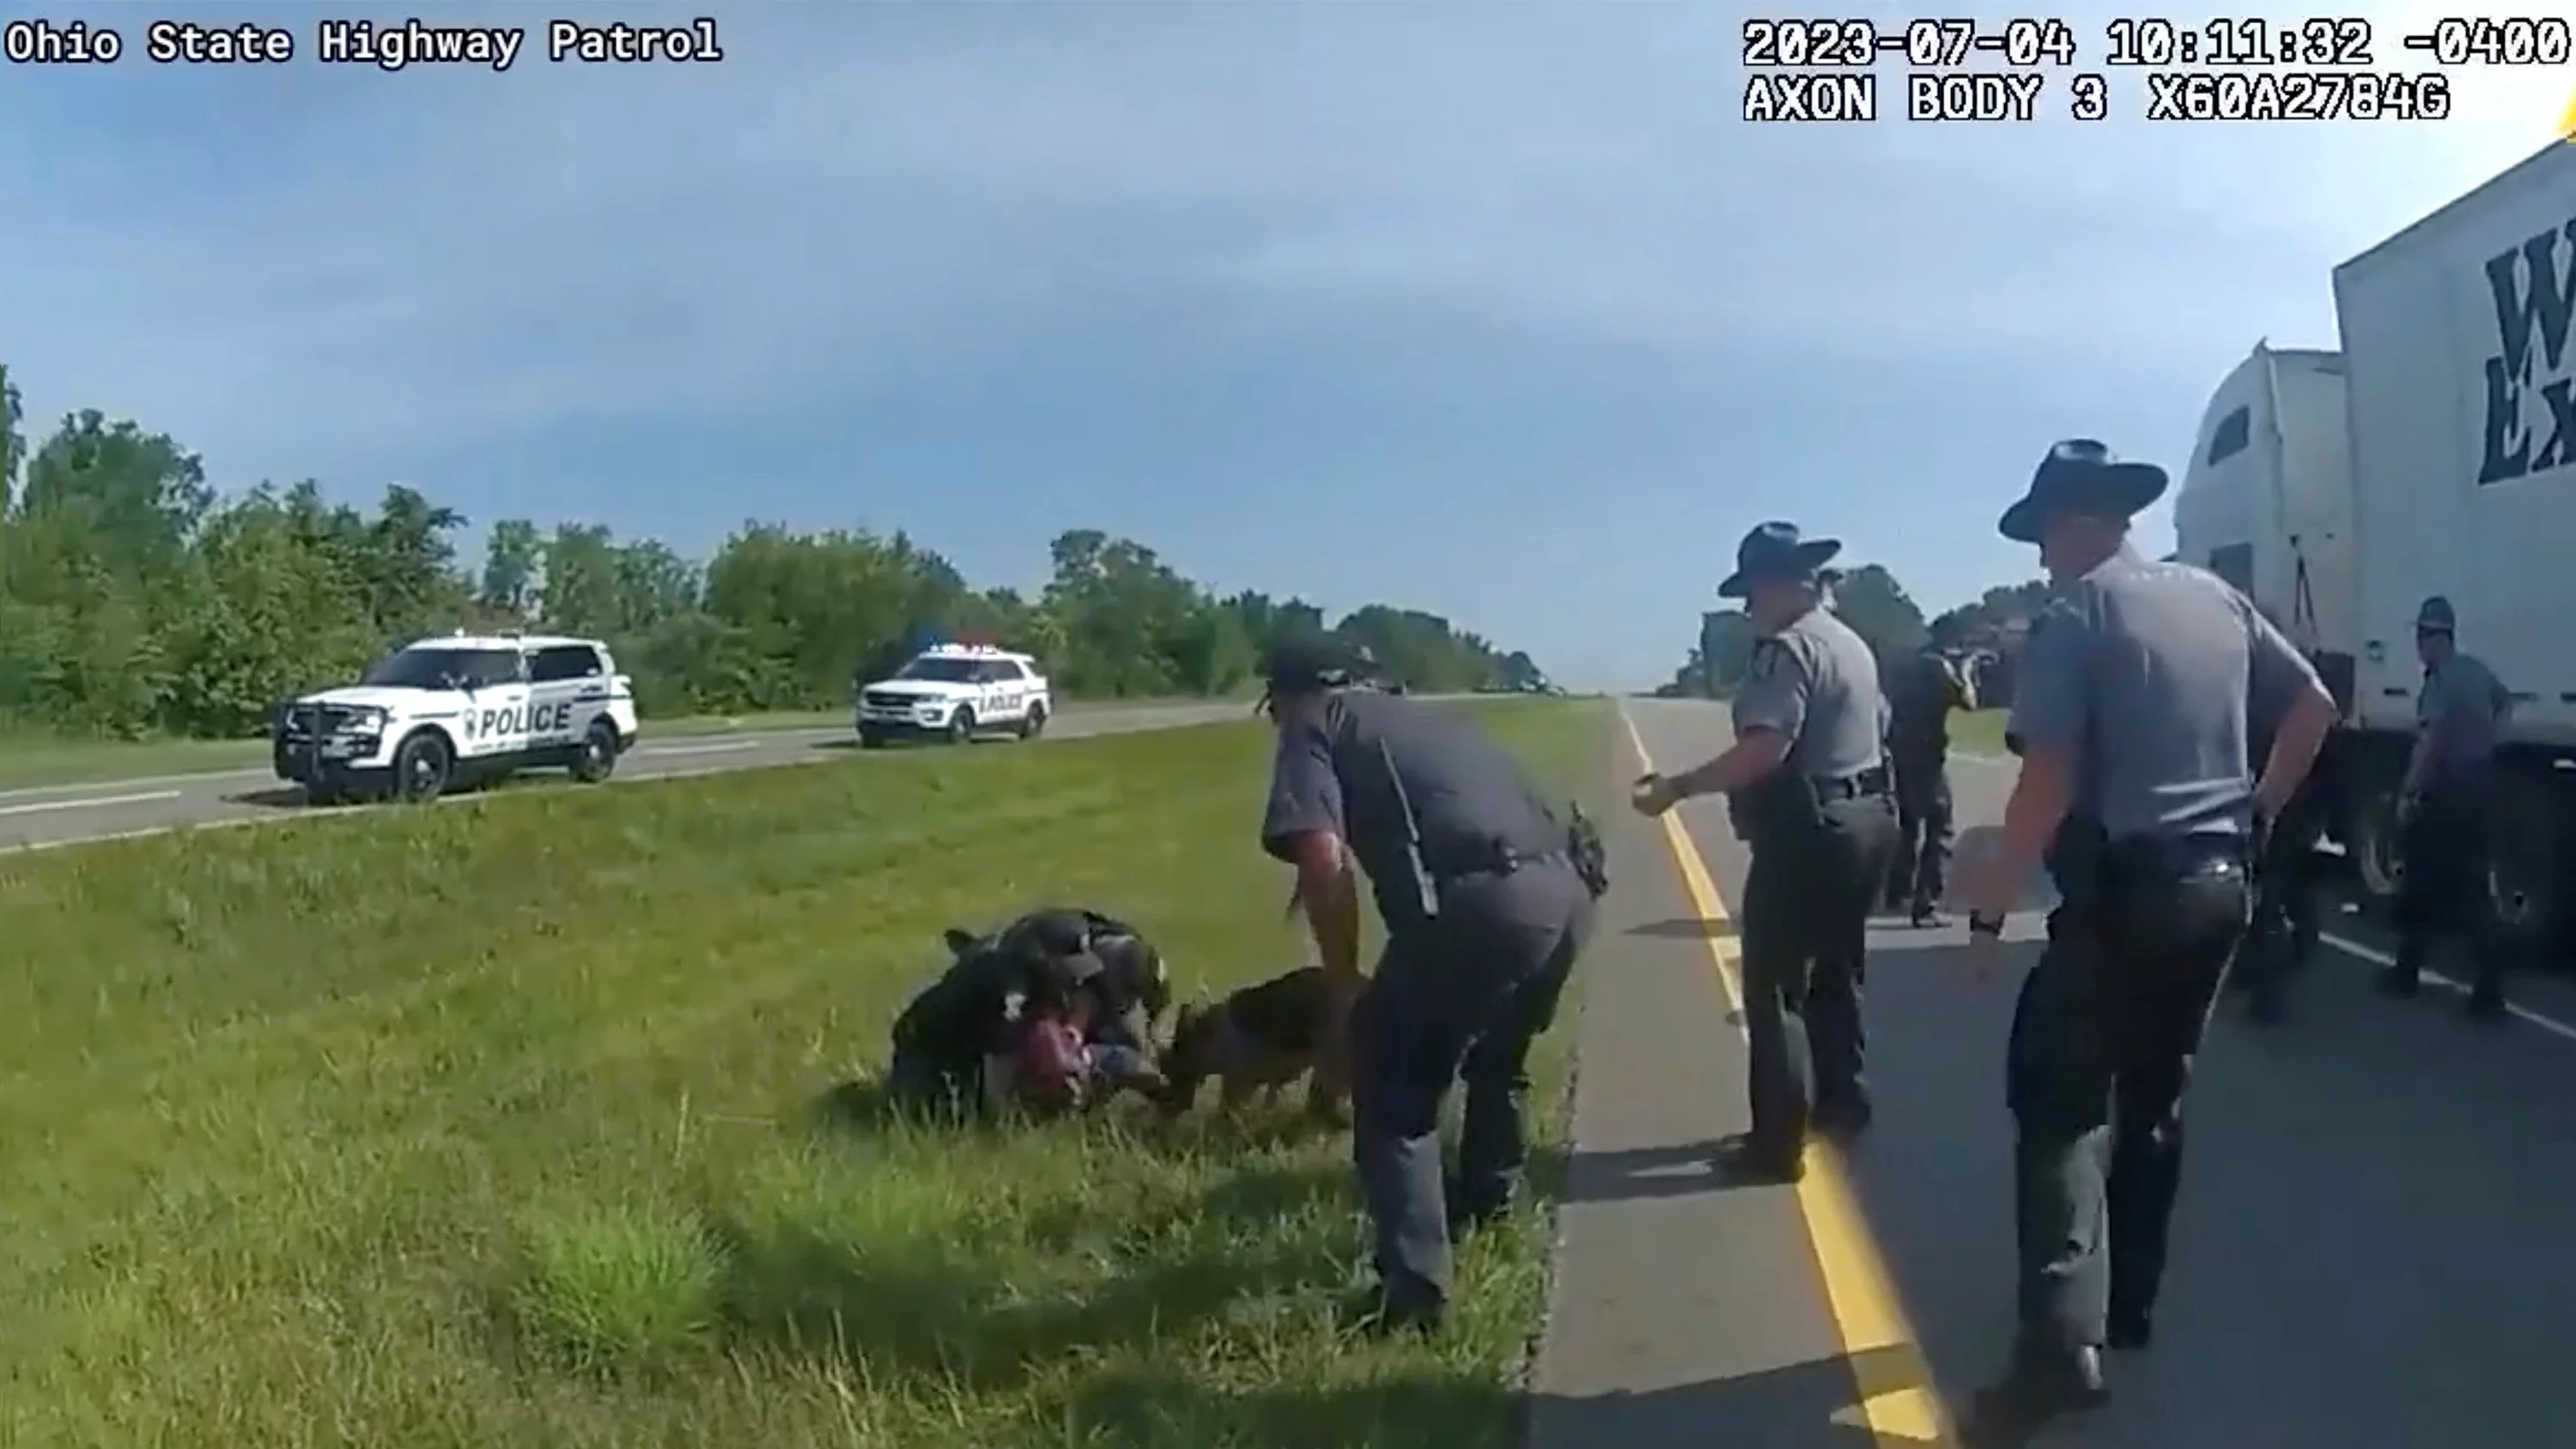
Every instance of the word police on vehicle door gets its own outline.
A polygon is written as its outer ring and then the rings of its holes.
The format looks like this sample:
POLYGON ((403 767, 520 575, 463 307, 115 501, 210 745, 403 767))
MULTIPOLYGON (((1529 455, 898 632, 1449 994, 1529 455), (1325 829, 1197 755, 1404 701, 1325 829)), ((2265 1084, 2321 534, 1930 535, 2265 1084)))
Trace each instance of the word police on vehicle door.
POLYGON ((466 711, 459 719, 460 730, 468 741, 509 738, 522 735, 539 737, 568 736, 573 732, 573 706, 571 702, 538 703, 466 711))

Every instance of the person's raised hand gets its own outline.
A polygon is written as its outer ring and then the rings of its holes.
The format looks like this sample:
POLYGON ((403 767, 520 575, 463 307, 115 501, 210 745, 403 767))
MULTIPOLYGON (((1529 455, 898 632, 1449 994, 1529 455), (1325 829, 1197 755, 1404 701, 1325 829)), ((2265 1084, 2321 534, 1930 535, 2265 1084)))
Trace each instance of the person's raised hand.
POLYGON ((1631 787, 1630 802, 1637 812, 1650 818, 1663 815, 1678 802, 1679 796, 1668 779, 1660 774, 1649 773, 1640 777, 1631 787))

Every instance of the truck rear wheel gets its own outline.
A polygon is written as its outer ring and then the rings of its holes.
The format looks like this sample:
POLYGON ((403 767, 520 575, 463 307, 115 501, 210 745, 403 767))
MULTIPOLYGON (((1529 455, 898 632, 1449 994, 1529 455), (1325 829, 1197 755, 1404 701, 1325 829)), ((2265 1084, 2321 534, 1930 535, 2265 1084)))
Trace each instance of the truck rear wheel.
POLYGON ((2557 822, 2561 794, 2545 779, 2505 782, 2494 805, 2491 819, 2487 884, 2499 944, 2517 961, 2538 960, 2552 953, 2564 930, 2563 857, 2557 822))
POLYGON ((2344 838, 2364 905, 2381 914, 2393 908, 2402 883, 2403 863, 2399 846, 2397 820, 2398 793, 2395 782, 2372 782, 2359 791, 2344 838))

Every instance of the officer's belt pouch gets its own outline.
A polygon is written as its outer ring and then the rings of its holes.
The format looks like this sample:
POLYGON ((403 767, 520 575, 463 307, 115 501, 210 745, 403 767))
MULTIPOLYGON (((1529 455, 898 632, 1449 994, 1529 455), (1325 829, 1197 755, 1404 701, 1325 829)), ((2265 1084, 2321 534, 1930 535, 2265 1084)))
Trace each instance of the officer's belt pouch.
POLYGON ((1805 777, 1779 769, 1739 795, 1747 837, 1752 840, 1797 838, 1821 831, 1823 820, 1820 801, 1805 777))

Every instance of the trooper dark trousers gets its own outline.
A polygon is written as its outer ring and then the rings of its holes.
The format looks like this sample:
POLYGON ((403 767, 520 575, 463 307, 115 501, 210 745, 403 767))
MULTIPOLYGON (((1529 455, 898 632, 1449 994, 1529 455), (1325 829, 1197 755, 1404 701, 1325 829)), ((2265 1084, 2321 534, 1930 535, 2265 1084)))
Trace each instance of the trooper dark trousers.
POLYGON ((2313 955, 2320 931, 2316 852, 2323 825, 2304 790, 2264 835, 2255 871, 2251 922, 2229 980, 2262 1007, 2279 1007, 2291 975, 2313 955))
POLYGON ((1883 794, 1820 802, 1814 829, 1774 828, 1753 835, 1740 921, 1752 1148, 1764 1157, 1792 1160, 1805 1143, 1811 1117, 1819 1111, 1867 1109, 1866 1036, 1863 1010, 1867 924, 1900 842, 1894 801, 1883 794))
POLYGON ((1945 893, 1946 870, 1952 851, 1954 826, 1951 791, 1947 777, 1945 753, 1896 754, 1894 761, 1900 842, 1889 875, 1887 895, 1891 902, 1925 910, 1938 904, 1945 893))
POLYGON ((1530 1047, 1554 1020, 1561 994, 1592 925, 1593 899, 1573 870, 1561 864, 1537 864, 1510 873, 1462 877, 1444 883, 1435 921, 1393 930, 1377 970, 1352 1007, 1353 1158, 1373 1229, 1375 1265, 1389 1302, 1413 1309, 1444 1303, 1451 1287, 1450 1220, 1501 1210, 1517 1192, 1527 1156, 1525 1112, 1530 1047), (1443 1168, 1438 1122, 1447 1091, 1462 1079, 1466 1089, 1453 1198, 1443 1168))
POLYGON ((2505 965, 2493 921, 2493 902, 2488 883, 2490 836, 2489 803, 2484 789, 2462 785, 2428 790, 2403 826, 2399 842, 2403 865, 2396 911, 2398 975, 2411 977, 2422 971, 2435 944, 2446 937, 2461 941, 2470 955, 2476 996, 2500 999, 2504 989, 2505 965))
POLYGON ((2066 902, 2049 916, 2047 949, 2022 985, 2007 1052, 2007 1100, 2016 1123, 2015 1186, 2021 1352, 2042 1357, 2105 1344, 2110 1321, 2144 1324, 2152 1314, 2165 1266, 2169 1222, 2180 1182, 2186 1088, 2214 1001, 2247 926, 2251 889, 2242 843, 2224 840, 2113 846, 2091 883, 2060 882, 2066 902))

